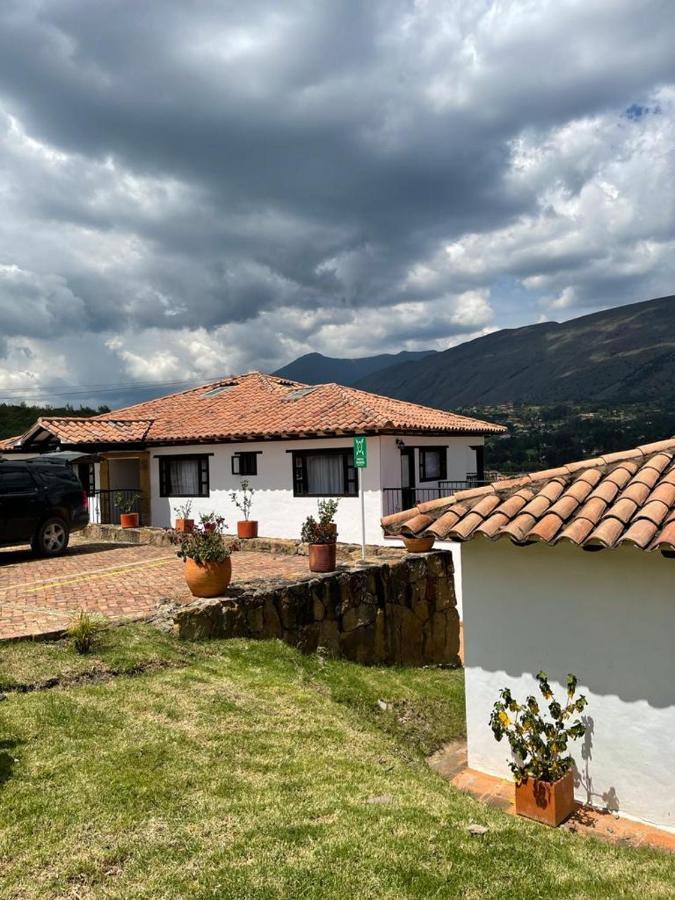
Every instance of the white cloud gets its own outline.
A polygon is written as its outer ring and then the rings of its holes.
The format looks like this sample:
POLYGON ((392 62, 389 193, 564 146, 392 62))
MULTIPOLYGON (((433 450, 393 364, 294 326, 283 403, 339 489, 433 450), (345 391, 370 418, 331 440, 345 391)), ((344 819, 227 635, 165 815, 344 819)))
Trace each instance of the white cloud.
POLYGON ((359 4, 251 3, 226 8, 214 0, 187 7, 181 0, 146 5, 141 16, 132 4, 57 0, 47 5, 5 0, 0 15, 0 386, 66 384, 204 378, 252 367, 272 369, 311 349, 339 356, 444 346, 498 327, 671 293, 675 274, 675 19, 659 0, 645 0, 637 15, 632 0, 432 0, 359 4))

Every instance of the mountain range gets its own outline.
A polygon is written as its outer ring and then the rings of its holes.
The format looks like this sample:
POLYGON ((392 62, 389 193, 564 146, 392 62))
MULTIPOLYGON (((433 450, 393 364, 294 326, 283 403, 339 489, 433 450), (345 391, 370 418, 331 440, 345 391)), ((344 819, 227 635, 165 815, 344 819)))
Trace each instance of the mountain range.
POLYGON ((370 357, 354 358, 340 358, 328 357, 316 352, 305 354, 272 374, 301 382, 313 384, 320 383, 335 383, 351 386, 359 380, 382 370, 422 359, 436 353, 433 349, 423 351, 402 351, 396 354, 382 354, 370 357))
POLYGON ((334 380, 385 395, 444 408, 517 402, 543 404, 563 401, 634 402, 644 400, 675 400, 675 294, 667 297, 616 307, 560 323, 550 322, 497 331, 440 352, 388 355, 348 360, 329 359, 317 353, 308 354, 277 372, 311 384, 334 380))

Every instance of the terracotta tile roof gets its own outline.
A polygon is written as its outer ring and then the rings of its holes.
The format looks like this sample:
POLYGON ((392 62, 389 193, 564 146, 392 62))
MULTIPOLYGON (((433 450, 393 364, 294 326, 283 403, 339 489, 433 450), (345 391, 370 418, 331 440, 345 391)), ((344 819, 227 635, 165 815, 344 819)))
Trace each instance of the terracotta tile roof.
POLYGON ((14 443, 18 440, 20 436, 14 436, 8 438, 0 439, 0 451, 13 447, 14 443))
POLYGON ((675 442, 674 438, 624 451, 459 492, 383 518, 381 522, 386 534, 434 534, 437 538, 464 541, 480 535, 491 540, 507 537, 517 544, 540 542, 554 545, 562 541, 589 549, 616 548, 625 544, 644 550, 675 552, 675 442))
POLYGON ((31 437, 39 426, 55 436, 64 444, 195 441, 218 440, 243 440, 366 433, 416 433, 423 432, 479 435, 506 431, 503 426, 334 384, 307 385, 255 371, 88 419, 76 418, 42 418, 23 438, 31 437))

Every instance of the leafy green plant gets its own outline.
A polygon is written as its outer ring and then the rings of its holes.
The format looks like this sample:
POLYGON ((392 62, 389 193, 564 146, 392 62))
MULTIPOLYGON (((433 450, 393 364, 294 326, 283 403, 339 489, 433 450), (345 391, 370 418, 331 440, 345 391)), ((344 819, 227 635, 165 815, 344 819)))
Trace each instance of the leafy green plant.
POLYGON ((495 702, 489 723, 495 737, 499 741, 506 737, 516 760, 509 763, 517 785, 529 777, 551 783, 560 779, 573 765, 572 757, 566 753, 569 741, 583 737, 587 728, 579 718, 570 723, 571 718, 586 707, 587 701, 583 694, 576 697, 577 679, 574 674, 568 674, 566 696, 564 704, 555 699, 545 672, 541 671, 536 676, 541 694, 548 705, 549 721, 542 716, 539 701, 530 694, 523 705, 516 701, 507 687, 500 690, 500 700, 495 702))
POLYGON ((97 619, 83 609, 81 609, 77 616, 72 620, 67 629, 67 633, 73 644, 75 651, 79 654, 83 655, 87 654, 91 651, 101 626, 97 619))
POLYGON ((245 480, 240 482, 240 490, 231 492, 230 497, 235 506, 242 512, 245 521, 248 522, 252 506, 254 491, 249 485, 248 481, 245 480))
POLYGON ((119 511, 124 514, 128 514, 137 511, 136 507, 141 498, 140 494, 129 495, 122 492, 118 492, 115 494, 114 501, 115 505, 119 511))
POLYGON ((171 541, 178 546, 177 555, 184 560, 190 558, 201 565, 222 562, 229 557, 232 551, 238 549, 236 542, 226 545, 223 540, 223 528, 226 527, 223 518, 216 516, 212 523, 208 522, 196 527, 190 532, 169 531, 171 541))
POLYGON ((319 522, 323 525, 329 525, 334 524, 335 514, 336 516, 339 504, 339 499, 330 498, 330 499, 322 500, 318 501, 319 522))
POLYGON ((339 501, 335 499, 318 501, 318 519, 313 516, 308 516, 301 529, 301 539, 304 543, 313 544, 329 544, 337 542, 337 533, 334 518, 337 511, 339 501))

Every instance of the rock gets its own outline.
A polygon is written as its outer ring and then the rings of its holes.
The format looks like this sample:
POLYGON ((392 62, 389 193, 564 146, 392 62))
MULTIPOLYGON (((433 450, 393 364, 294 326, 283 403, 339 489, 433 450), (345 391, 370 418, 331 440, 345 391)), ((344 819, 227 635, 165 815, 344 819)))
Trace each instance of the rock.
POLYGON ((222 599, 217 598, 205 600, 197 600, 186 606, 179 609, 175 615, 175 628, 179 638, 187 640, 202 640, 208 638, 219 637, 223 636, 223 618, 222 599))

